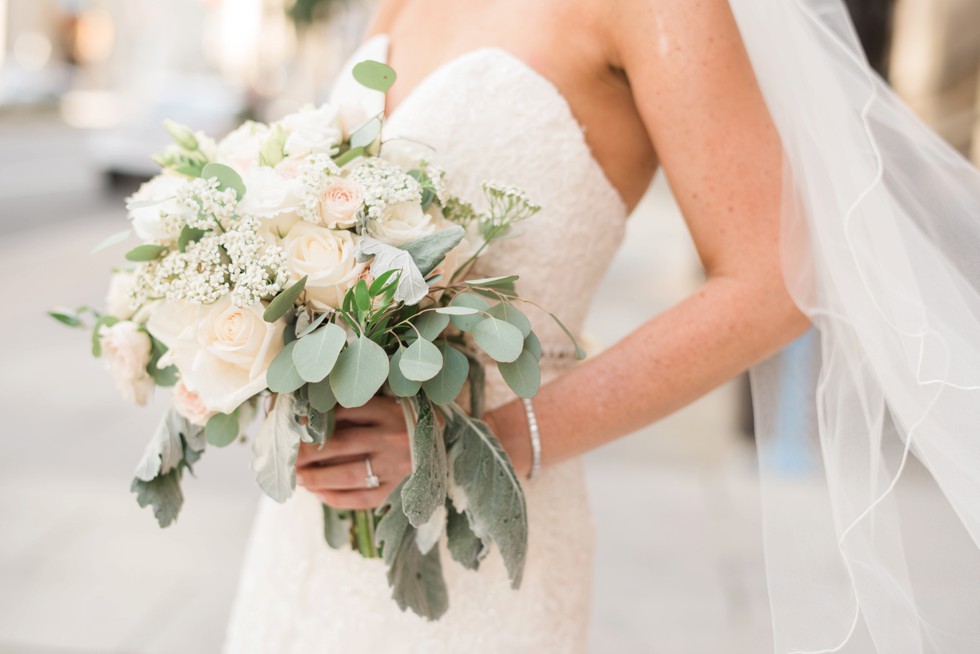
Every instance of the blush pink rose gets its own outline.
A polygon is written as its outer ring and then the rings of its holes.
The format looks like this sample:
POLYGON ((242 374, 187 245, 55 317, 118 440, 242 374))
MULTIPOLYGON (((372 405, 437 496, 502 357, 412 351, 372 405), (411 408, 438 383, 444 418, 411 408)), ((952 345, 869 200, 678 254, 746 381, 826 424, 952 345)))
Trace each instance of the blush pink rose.
POLYGON ((356 215, 363 203, 363 195, 359 185, 355 181, 342 177, 333 177, 321 195, 320 200, 320 207, 321 217, 324 225, 332 229, 345 229, 353 227, 356 223, 356 215))
POLYGON ((215 415, 215 411, 210 411, 205 405, 198 393, 187 388, 183 380, 179 380, 174 387, 173 396, 174 407, 176 411, 194 425, 204 426, 211 417, 215 415))

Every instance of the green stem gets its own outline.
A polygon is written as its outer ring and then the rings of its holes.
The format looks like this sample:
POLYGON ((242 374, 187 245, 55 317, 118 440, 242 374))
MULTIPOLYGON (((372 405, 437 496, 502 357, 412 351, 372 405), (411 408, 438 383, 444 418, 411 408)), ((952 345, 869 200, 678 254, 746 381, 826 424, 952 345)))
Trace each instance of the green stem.
POLYGON ((371 511, 367 510, 356 510, 354 513, 354 530, 357 547, 362 556, 366 558, 378 558, 378 553, 374 541, 374 517, 371 511))

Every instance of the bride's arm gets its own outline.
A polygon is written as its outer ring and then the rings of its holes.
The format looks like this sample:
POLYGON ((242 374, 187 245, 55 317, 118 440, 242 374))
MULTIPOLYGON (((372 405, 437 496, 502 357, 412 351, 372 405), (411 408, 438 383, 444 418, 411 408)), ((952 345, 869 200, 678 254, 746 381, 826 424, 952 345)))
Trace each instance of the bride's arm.
MULTIPOLYGON (((779 232, 781 193, 781 153, 779 139, 769 117, 726 0, 622 0, 614 4, 606 26, 614 63, 626 71, 635 101, 692 234, 707 275, 705 283, 688 298, 643 325, 619 343, 544 386, 533 400, 541 433, 544 465, 555 463, 583 453, 655 421, 689 403, 774 352, 806 330, 808 322, 788 296, 780 269, 779 232)), ((359 409, 339 409, 336 417, 347 425, 321 450, 303 445, 298 461, 298 478, 324 501, 339 508, 377 507, 411 467, 401 411, 393 401, 379 398, 359 409), (364 457, 369 455, 383 486, 374 490, 364 490, 364 457)), ((530 470, 530 445, 526 416, 521 402, 513 401, 486 414, 521 475, 530 470)))
MULTIPOLYGON (((687 2, 632 0, 614 3, 616 13, 610 17, 609 35, 617 63, 626 71, 635 101, 693 237, 707 275, 705 283, 688 298, 643 325, 614 346, 543 387, 533 402, 542 433, 544 465, 573 457, 666 416, 778 350, 808 327, 808 321, 795 307, 783 283, 779 255, 779 217, 781 198, 781 148, 726 0, 687 2)), ((494 411, 489 417, 520 471, 529 470, 530 447, 524 407, 516 400, 494 411)))

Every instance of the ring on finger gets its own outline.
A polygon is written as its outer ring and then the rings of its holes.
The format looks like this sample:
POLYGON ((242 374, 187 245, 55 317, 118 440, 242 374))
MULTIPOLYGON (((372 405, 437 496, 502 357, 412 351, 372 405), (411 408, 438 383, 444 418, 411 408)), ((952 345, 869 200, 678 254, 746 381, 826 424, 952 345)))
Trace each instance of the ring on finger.
POLYGON ((366 471, 365 486, 368 489, 374 489, 380 487, 380 479, 374 472, 371 462, 370 456, 369 455, 364 458, 366 471))

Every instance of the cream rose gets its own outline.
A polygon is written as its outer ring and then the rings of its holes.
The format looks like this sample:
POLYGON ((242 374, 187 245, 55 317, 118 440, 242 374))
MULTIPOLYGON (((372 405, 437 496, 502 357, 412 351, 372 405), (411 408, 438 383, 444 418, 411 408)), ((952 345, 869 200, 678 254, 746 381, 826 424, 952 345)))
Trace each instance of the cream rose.
POLYGON ((379 219, 372 220, 368 223, 367 230, 370 235, 387 244, 399 247, 434 232, 436 228, 431 215, 423 212, 420 203, 409 201, 394 204, 386 208, 379 219))
POLYGON ((301 186, 298 180, 285 178, 274 169, 269 167, 262 166, 254 168, 243 176, 246 191, 244 196, 238 205, 238 209, 243 213, 262 218, 273 218, 284 213, 295 213, 300 208, 302 201, 300 195, 301 186))
POLYGON ((321 221, 327 227, 333 229, 345 229, 353 227, 357 223, 356 216, 363 203, 363 193, 359 184, 352 179, 336 176, 331 178, 321 196, 319 205, 321 221))
POLYGON ((152 343, 149 335, 132 322, 127 320, 122 320, 109 327, 103 325, 100 329, 100 343, 102 355, 118 389, 124 398, 138 405, 146 405, 152 392, 155 383, 147 372, 146 368, 150 360, 152 343))
POLYGON ((293 227, 284 240, 284 251, 292 283, 307 275, 305 290, 309 302, 319 311, 339 307, 347 290, 354 284, 363 272, 366 264, 357 262, 355 255, 357 237, 352 232, 331 230, 306 222, 300 222, 293 227))
POLYGON ((173 394, 173 404, 176 411, 194 425, 205 426, 208 420, 216 414, 205 406, 198 393, 192 391, 184 384, 183 380, 179 380, 174 387, 173 394))
POLYGON ((286 155, 293 157, 306 155, 318 152, 330 153, 339 145, 343 138, 343 131, 338 108, 327 103, 318 108, 307 108, 283 118, 280 123, 287 132, 284 148, 286 155))
POLYGON ((135 272, 128 270, 120 270, 113 273, 110 279, 110 286, 106 298, 107 314, 122 320, 127 320, 133 317, 135 309, 132 303, 131 293, 135 283, 135 272))
POLYGON ((259 165, 259 155, 262 145, 269 134, 269 128, 265 125, 253 122, 247 122, 225 136, 217 145, 215 161, 230 166, 243 175, 259 165))
POLYGON ((228 295, 211 305, 197 306, 181 302, 165 302, 155 309, 147 325, 148 330, 169 348, 168 353, 176 366, 187 390, 195 393, 208 411, 230 413, 251 397, 266 388, 266 370, 282 347, 283 319, 271 324, 262 318, 266 306, 259 303, 241 309, 234 305, 228 295))
POLYGON ((183 220, 174 220, 171 216, 182 216, 191 212, 176 201, 177 190, 187 182, 183 178, 164 173, 144 183, 136 193, 129 198, 127 206, 134 230, 141 240, 162 244, 166 244, 175 241, 179 235, 183 220))

